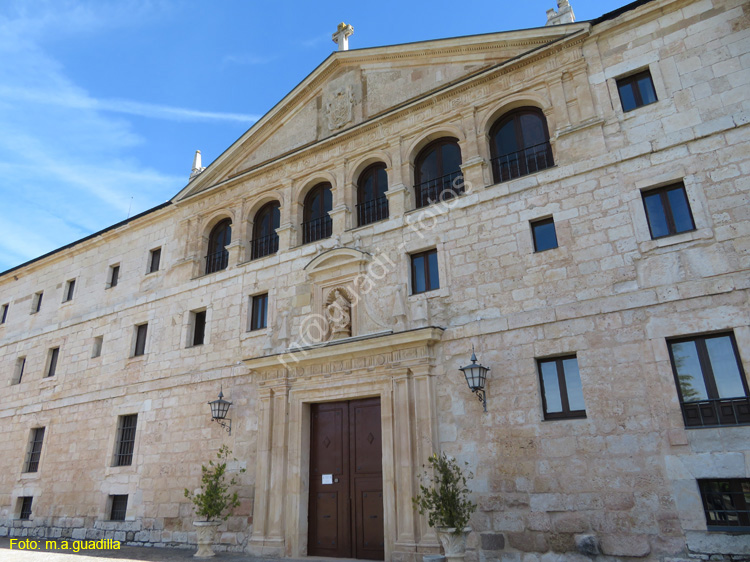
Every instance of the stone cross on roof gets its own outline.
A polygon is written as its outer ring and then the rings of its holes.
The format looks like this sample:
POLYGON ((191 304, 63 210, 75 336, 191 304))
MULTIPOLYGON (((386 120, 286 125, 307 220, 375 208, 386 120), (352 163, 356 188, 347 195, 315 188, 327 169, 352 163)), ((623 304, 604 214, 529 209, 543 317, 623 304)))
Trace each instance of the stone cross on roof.
POLYGON ((344 51, 348 50, 348 37, 354 33, 354 30, 352 26, 342 22, 338 24, 336 33, 332 34, 332 39, 338 46, 338 51, 344 51))

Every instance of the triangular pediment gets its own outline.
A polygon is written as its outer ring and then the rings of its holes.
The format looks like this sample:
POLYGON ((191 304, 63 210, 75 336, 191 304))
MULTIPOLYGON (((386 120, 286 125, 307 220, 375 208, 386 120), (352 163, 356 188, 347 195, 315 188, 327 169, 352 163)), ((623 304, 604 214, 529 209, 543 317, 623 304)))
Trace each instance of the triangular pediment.
POLYGON ((571 24, 525 30, 446 39, 374 48, 334 52, 203 172, 192 180, 173 200, 179 201, 283 157, 342 133, 430 95, 462 82, 481 72, 543 48, 586 28, 588 24, 571 24))

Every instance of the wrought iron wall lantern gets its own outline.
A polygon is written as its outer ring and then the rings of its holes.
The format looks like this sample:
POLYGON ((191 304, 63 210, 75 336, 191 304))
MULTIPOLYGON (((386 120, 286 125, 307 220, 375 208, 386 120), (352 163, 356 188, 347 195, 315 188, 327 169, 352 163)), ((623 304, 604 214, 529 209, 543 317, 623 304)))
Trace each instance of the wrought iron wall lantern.
POLYGON ((487 373, 491 370, 478 363, 472 344, 472 349, 471 364, 459 368, 463 373, 470 390, 477 395, 477 397, 482 404, 485 412, 487 413, 485 388, 487 373))
POLYGON ((228 410, 232 403, 223 399, 223 387, 218 395, 218 399, 207 403, 210 405, 212 417, 212 421, 216 421, 221 427, 225 428, 231 436, 231 419, 226 417, 228 412, 228 410))

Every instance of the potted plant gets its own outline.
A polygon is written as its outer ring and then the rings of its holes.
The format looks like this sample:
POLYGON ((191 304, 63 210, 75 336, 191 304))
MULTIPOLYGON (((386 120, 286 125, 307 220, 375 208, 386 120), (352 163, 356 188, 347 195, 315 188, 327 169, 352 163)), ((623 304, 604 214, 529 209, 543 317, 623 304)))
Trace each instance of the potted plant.
MULTIPOLYGON (((196 516, 205 518, 201 521, 194 521, 197 531, 198 550, 194 556, 200 558, 208 558, 214 556, 212 546, 217 527, 228 518, 232 510, 239 505, 239 499, 236 491, 230 493, 228 489, 238 483, 236 474, 229 478, 227 476, 227 461, 232 451, 224 444, 217 453, 218 462, 210 461, 202 466, 202 475, 200 488, 193 493, 185 487, 184 495, 194 503, 196 516)), ((238 472, 245 472, 244 468, 238 472)))
POLYGON ((468 499, 469 490, 466 481, 474 477, 472 473, 463 471, 454 458, 443 453, 429 456, 430 472, 424 471, 419 494, 412 500, 419 513, 428 515, 428 524, 435 528, 448 560, 461 560, 465 557, 466 538, 471 529, 467 526, 470 518, 476 509, 476 505, 468 499))

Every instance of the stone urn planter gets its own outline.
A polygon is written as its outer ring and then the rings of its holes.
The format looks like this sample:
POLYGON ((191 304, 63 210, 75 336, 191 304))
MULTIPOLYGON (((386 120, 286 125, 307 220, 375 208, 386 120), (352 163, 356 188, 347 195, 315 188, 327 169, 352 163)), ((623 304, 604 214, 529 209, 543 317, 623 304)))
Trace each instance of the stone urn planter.
POLYGON ((429 526, 435 528, 445 553, 446 562, 463 562, 466 551, 466 539, 471 530, 467 525, 477 506, 469 498, 469 490, 466 482, 474 476, 469 472, 465 473, 454 458, 443 453, 431 455, 428 460, 430 467, 424 472, 420 486, 420 493, 412 499, 416 510, 422 515, 427 515, 429 526))
POLYGON ((456 562, 460 562, 464 560, 466 551, 466 540, 472 528, 466 527, 458 532, 456 528, 439 526, 436 529, 438 537, 443 547, 445 553, 445 557, 448 562, 452 561, 456 562))
POLYGON ((212 546, 214 542, 216 531, 218 527, 223 522, 219 521, 194 521, 193 525, 196 527, 198 550, 193 556, 197 558, 209 558, 215 556, 212 546))

